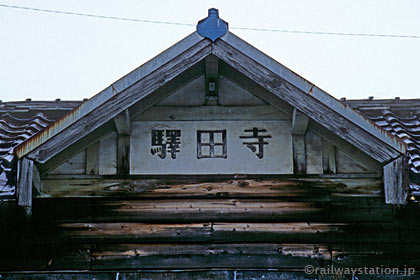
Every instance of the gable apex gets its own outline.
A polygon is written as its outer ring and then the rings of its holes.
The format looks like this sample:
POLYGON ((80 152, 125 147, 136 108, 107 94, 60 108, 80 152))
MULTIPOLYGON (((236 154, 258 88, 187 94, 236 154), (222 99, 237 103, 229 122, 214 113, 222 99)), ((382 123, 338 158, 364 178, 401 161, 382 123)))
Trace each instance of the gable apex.
POLYGON ((170 61, 181 54, 181 53, 197 44, 205 39, 196 32, 194 32, 137 68, 130 72, 75 108, 69 113, 64 116, 45 129, 36 134, 36 136, 29 138, 18 145, 14 150, 14 152, 18 158, 21 158, 35 149, 50 139, 97 108, 98 107, 134 84, 164 64, 170 61))
MULTIPOLYGON (((162 99, 157 96, 151 104, 150 98, 158 89, 166 87, 171 81, 210 55, 214 55, 233 70, 220 69, 227 72, 220 75, 242 85, 246 79, 267 91, 259 98, 273 105, 287 103, 309 117, 313 120, 362 151, 380 163, 390 162, 406 152, 406 147, 404 142, 391 135, 314 85, 247 43, 227 30, 226 23, 226 32, 217 40, 211 43, 212 39, 200 36, 199 32, 195 32, 114 83, 110 86, 84 103, 62 119, 56 122, 50 127, 19 145, 14 151, 20 159, 26 155, 37 162, 44 163, 111 120, 120 113, 147 98, 146 104, 140 106, 143 111, 162 99), (235 71, 244 77, 244 81, 235 77, 235 71), (51 139, 59 134, 61 138, 51 139)), ((209 10, 210 16, 198 24, 218 15, 209 10)))
POLYGON ((397 137, 389 133, 346 105, 312 83, 286 67, 272 58, 251 45, 231 32, 227 32, 222 38, 222 40, 242 53, 249 57, 256 62, 262 65, 272 72, 310 96, 329 107, 365 130, 385 143, 391 146, 396 150, 404 154, 407 150, 406 144, 397 137))
POLYGON ((228 30, 228 24, 223 20, 219 18, 219 14, 217 9, 213 8, 212 8, 208 10, 208 17, 204 19, 199 21, 197 25, 197 33, 206 38, 208 38, 213 42, 217 39, 224 35, 228 30))

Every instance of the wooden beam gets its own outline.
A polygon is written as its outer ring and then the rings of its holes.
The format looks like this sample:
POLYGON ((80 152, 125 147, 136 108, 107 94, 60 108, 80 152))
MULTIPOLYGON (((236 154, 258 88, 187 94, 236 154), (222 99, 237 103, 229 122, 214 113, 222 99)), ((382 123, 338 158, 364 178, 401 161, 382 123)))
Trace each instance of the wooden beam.
POLYGON ((34 220, 39 219, 46 223, 75 222, 83 221, 96 222, 119 221, 130 222, 163 223, 222 222, 289 222, 289 221, 310 223, 315 222, 370 222, 374 223, 385 222, 392 222, 394 214, 392 205, 386 205, 381 197, 372 198, 344 197, 336 198, 332 195, 319 195, 319 189, 312 200, 307 196, 297 196, 286 198, 261 198, 221 199, 209 198, 203 199, 179 198, 173 199, 169 198, 141 199, 119 198, 115 197, 109 198, 92 197, 90 198, 54 199, 46 198, 33 200, 36 211, 33 216, 34 220))
MULTIPOLYGON (((321 262, 331 260, 330 253, 327 246, 308 244, 258 244, 246 243, 244 244, 110 244, 100 245, 96 246, 92 254, 92 269, 137 269, 140 267, 143 269, 168 269, 193 268, 198 269, 231 268, 235 269, 242 268, 249 269, 250 267, 269 268, 273 268, 278 269, 283 267, 292 268, 301 268, 306 265, 311 265, 315 267, 320 266, 321 262)), ((231 277, 226 277, 228 274, 218 275, 214 274, 201 277, 190 277, 196 279, 234 279, 232 271, 231 277)), ((168 274, 161 278, 148 276, 147 279, 168 279, 168 274)), ((179 279, 191 279, 187 275, 183 275, 178 273, 179 279)), ((250 277, 245 279, 263 279, 250 277)), ((296 279, 288 277, 286 279, 296 279)), ((272 279, 281 279, 279 278, 269 278, 272 279)))
POLYGON ((149 109, 132 121, 171 121, 175 120, 180 121, 187 121, 192 120, 196 121, 217 120, 289 120, 291 117, 272 106, 268 105, 252 105, 250 106, 156 106, 149 109))
POLYGON ((214 78, 218 78, 219 72, 219 65, 218 67, 219 61, 217 57, 213 55, 210 55, 205 58, 205 72, 206 78, 212 79, 214 78))
MULTIPOLYGON (((183 72, 174 79, 163 85, 151 94, 145 97, 137 102, 129 108, 130 118, 134 119, 134 118, 165 98, 172 93, 178 88, 184 85, 195 78, 202 73, 203 69, 202 63, 197 63, 183 72)), ((100 140, 108 136, 111 132, 115 131, 115 124, 112 118, 110 120, 90 133, 83 135, 78 135, 83 137, 75 143, 71 144, 65 149, 55 155, 43 164, 39 164, 39 169, 42 174, 45 174, 54 169, 66 160, 84 149, 92 143, 100 140)), ((106 112, 102 112, 102 114, 106 114, 106 112)), ((49 145, 47 141, 46 145, 49 145)))
POLYGON ((385 200, 387 204, 403 204, 407 203, 408 187, 408 166, 407 159, 402 156, 389 163, 384 166, 384 176, 385 200))
POLYGON ((130 116, 128 109, 126 109, 126 110, 118 115, 114 118, 114 123, 117 131, 119 135, 130 135, 131 131, 130 116))
POLYGON ((293 147, 293 158, 294 174, 305 174, 306 170, 306 153, 305 140, 305 136, 303 135, 292 135, 293 147))
POLYGON ((115 95, 104 103, 98 105, 98 107, 87 115, 70 125, 54 137, 45 142, 30 153, 28 157, 36 160, 37 162, 44 163, 56 155, 103 125, 128 108, 141 100, 145 99, 158 89, 163 87, 182 73, 205 58, 211 51, 210 41, 205 40, 199 42, 189 49, 143 78, 135 84, 130 87, 115 95))
POLYGON ((131 131, 130 114, 128 109, 118 115, 114 118, 114 122, 118 133, 117 144, 117 175, 125 175, 129 174, 130 150, 130 137, 131 131))
POLYGON ((305 115, 301 113, 296 109, 294 107, 292 117, 292 134, 297 135, 303 135, 305 134, 307 129, 308 123, 309 118, 305 115))
POLYGON ((299 180, 295 178, 247 180, 230 179, 221 181, 217 180, 209 181, 209 178, 195 179, 190 178, 182 180, 130 179, 110 179, 88 178, 82 179, 70 178, 50 178, 46 175, 43 179, 43 192, 47 197, 64 198, 91 197, 95 198, 102 197, 136 198, 140 199, 187 198, 195 199, 210 198, 259 198, 263 199, 270 198, 282 200, 287 200, 299 198, 299 201, 329 201, 331 196, 337 197, 353 196, 358 197, 362 196, 366 197, 377 198, 383 189, 382 178, 357 178, 356 180, 352 178, 342 179, 307 178, 299 180))
MULTIPOLYGON (((74 156, 85 149, 93 143, 100 140, 108 135, 110 132, 115 130, 115 126, 112 120, 110 120, 103 125, 99 127, 92 132, 86 135, 81 139, 75 143, 74 143, 55 155, 47 161, 43 163, 38 165, 41 175, 44 175, 58 167, 61 164, 70 158, 74 156)), ((30 153, 27 157, 30 158, 30 153)))
POLYGON ((386 144, 357 125, 347 119, 326 105, 316 100, 300 89, 285 80, 280 76, 272 72, 243 53, 222 40, 217 40, 212 47, 212 53, 225 62, 230 66, 249 78, 257 84, 266 89, 270 93, 259 97, 274 105, 279 100, 285 101, 327 129, 369 155, 369 156, 382 163, 386 162, 399 156, 400 152, 386 144), (272 101, 267 100, 271 97, 272 101))
POLYGON ((120 175, 128 175, 130 170, 129 166, 130 162, 130 136, 128 135, 118 134, 117 143, 117 174, 120 175))
POLYGON ((306 174, 306 155, 305 134, 307 129, 308 123, 308 117, 301 113, 296 109, 294 107, 292 115, 292 128, 293 148, 293 152, 294 174, 306 174))
MULTIPOLYGON (((382 141, 386 143, 401 153, 405 153, 407 148, 406 144, 399 138, 386 132, 386 131, 367 119, 359 113, 347 106, 330 95, 281 64, 238 37, 229 31, 219 40, 225 42, 229 45, 254 61, 281 78, 300 90, 305 94, 311 96, 313 100, 321 103, 327 106, 348 120, 382 141)), ((228 55, 232 55, 232 53, 228 53, 228 55)))
POLYGON ((31 141, 26 141, 14 149, 19 159, 20 158, 29 153, 66 128, 96 109, 98 105, 102 104, 108 101, 116 95, 134 85, 160 68, 164 65, 172 63, 171 61, 184 54, 185 59, 185 53, 195 48, 203 43, 209 45, 208 39, 202 37, 195 32, 193 32, 188 36, 139 67, 115 82, 82 104, 69 114, 59 121, 54 123, 52 126, 37 135, 36 139, 31 139, 31 141))
POLYGON ((217 105, 218 103, 218 99, 219 77, 219 61, 217 57, 213 55, 209 55, 209 56, 205 58, 205 78, 206 100, 206 104, 209 105, 217 105))
POLYGON ((18 201, 18 205, 23 207, 27 215, 31 217, 32 211, 32 197, 33 175, 33 161, 32 161, 25 157, 21 161, 18 182, 17 181, 18 201))
MULTIPOLYGON (((213 223, 170 223, 166 224, 127 222, 101 223, 83 222, 85 223, 62 223, 57 226, 60 233, 57 240, 86 243, 93 242, 97 243, 108 242, 135 243, 164 242, 184 243, 187 239, 189 243, 198 242, 235 243, 249 242, 256 243, 278 242, 291 243, 344 243, 348 244, 363 243, 381 243, 399 240, 400 233, 395 225, 383 223, 361 223, 356 225, 349 223, 333 223, 329 222, 321 223, 293 222, 275 223, 271 222, 255 223, 251 222, 213 223)), ((54 236, 47 232, 42 236, 38 237, 40 241, 44 240, 50 243, 54 236)), ((414 233, 407 232, 407 242, 418 242, 414 233)))

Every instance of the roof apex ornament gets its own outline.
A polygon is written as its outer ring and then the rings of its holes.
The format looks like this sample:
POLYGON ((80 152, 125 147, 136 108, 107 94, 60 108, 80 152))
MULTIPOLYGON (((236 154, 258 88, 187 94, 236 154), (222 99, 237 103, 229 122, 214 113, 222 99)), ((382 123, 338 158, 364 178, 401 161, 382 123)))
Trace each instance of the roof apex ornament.
POLYGON ((198 34, 204 37, 208 38, 213 42, 217 39, 224 35, 227 32, 228 28, 228 23, 223 20, 219 18, 219 14, 217 9, 213 8, 212 8, 208 10, 208 17, 203 19, 198 22, 197 26, 197 30, 198 34))

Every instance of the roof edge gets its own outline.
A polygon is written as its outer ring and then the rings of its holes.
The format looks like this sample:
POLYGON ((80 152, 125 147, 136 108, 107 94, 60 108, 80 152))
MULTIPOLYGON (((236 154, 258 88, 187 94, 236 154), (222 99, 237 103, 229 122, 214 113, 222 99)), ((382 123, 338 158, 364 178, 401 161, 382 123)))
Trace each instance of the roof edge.
POLYGON ((24 141, 14 148, 14 152, 19 159, 23 157, 72 124, 91 112, 96 108, 111 98, 132 85, 164 64, 176 57, 202 40, 207 40, 195 31, 194 32, 154 57, 122 77, 103 90, 81 104, 63 117, 59 119, 43 130, 24 141))
POLYGON ((403 154, 407 153, 407 145, 402 140, 388 132, 343 103, 315 85, 264 53, 259 50, 228 30, 225 35, 220 38, 222 40, 243 53, 268 69, 307 94, 310 95, 323 104, 329 107, 347 119, 360 127, 397 151, 403 154))

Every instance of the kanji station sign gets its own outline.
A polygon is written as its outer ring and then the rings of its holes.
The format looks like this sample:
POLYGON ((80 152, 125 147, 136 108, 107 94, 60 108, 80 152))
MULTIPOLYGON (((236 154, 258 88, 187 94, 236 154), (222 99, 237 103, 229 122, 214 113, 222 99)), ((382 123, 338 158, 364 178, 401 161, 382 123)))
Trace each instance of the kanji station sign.
POLYGON ((188 121, 158 122, 151 121, 147 122, 133 122, 130 149, 130 173, 139 175, 154 174, 287 174, 293 173, 292 154, 292 140, 290 123, 285 121, 188 121))

